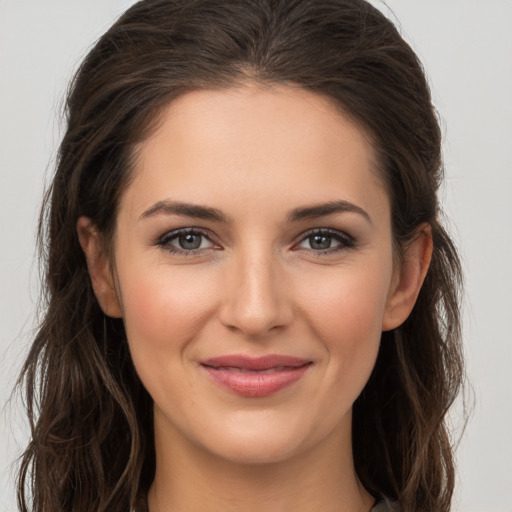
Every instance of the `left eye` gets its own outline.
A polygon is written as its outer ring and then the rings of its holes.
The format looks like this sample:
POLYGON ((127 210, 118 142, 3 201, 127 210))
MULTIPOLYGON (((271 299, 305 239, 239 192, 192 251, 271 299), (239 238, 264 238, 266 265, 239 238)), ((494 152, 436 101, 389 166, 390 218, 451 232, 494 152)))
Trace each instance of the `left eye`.
POLYGON ((312 250, 318 252, 339 250, 345 248, 349 248, 354 246, 354 240, 349 236, 339 232, 323 231, 319 231, 308 234, 298 245, 298 248, 312 250))
POLYGON ((159 245, 163 246, 172 252, 184 252, 195 251, 214 247, 213 242, 203 233, 198 231, 188 230, 184 231, 172 232, 165 236, 159 241, 159 245))

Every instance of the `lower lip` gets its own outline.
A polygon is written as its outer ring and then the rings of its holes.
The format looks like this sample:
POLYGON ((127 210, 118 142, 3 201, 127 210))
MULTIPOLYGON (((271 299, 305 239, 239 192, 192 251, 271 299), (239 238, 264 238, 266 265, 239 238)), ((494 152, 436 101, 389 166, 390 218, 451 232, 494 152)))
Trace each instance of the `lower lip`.
POLYGON ((219 370, 208 366, 202 365, 213 381, 222 387, 244 397, 262 397, 269 396, 279 391, 292 385, 302 378, 311 365, 311 363, 298 367, 289 367, 284 369, 266 373, 262 372, 238 372, 235 370, 219 370))

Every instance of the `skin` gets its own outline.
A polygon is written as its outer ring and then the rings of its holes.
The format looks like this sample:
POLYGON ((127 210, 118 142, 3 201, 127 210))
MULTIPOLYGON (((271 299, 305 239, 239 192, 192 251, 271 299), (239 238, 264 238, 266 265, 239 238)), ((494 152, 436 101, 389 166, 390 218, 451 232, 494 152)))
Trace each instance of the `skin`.
POLYGON ((399 263, 393 253, 389 197, 377 174, 373 150, 366 134, 324 98, 306 91, 283 86, 267 87, 250 84, 235 89, 198 91, 183 95, 167 107, 156 130, 138 147, 134 178, 123 195, 118 213, 112 263, 103 251, 99 236, 89 218, 80 218, 77 228, 97 298, 106 315, 124 318, 130 349, 137 372, 155 402, 156 476, 149 495, 150 511, 324 511, 367 512, 375 501, 361 485, 354 470, 351 443, 351 408, 371 374, 378 353, 381 331, 399 326, 410 313, 428 267, 432 246, 428 226, 424 226, 399 263), (304 358, 313 363, 298 382, 267 397, 245 398, 214 384, 200 364, 204 359, 233 353, 250 355, 281 354, 304 358), (340 211, 311 218, 289 220, 292 210, 343 200, 364 211, 340 211), (190 203, 220 210, 225 220, 197 218, 157 207, 166 201, 190 203), (201 245, 193 251, 182 249, 175 230, 194 227, 201 245), (311 235, 316 233, 329 248, 320 251, 311 235))

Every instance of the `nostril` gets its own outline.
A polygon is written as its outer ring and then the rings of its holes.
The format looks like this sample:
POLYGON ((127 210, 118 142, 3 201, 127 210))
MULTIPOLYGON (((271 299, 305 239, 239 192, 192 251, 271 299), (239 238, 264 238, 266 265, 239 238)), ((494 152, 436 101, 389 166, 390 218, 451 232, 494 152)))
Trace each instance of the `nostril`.
POLYGON ((252 253, 247 257, 247 250, 244 257, 239 252, 239 258, 234 261, 226 280, 223 299, 220 311, 220 321, 231 330, 238 330, 248 337, 256 338, 287 325, 292 317, 289 299, 285 293, 286 289, 282 284, 282 280, 278 278, 276 264, 271 253, 254 255, 257 248, 261 251, 261 247, 253 248, 252 253))
POLYGON ((223 309, 221 316, 221 320, 224 325, 232 331, 240 331, 246 336, 252 338, 259 337, 277 329, 285 327, 289 323, 290 315, 285 313, 285 307, 278 308, 267 305, 257 308, 242 308, 238 305, 229 305, 223 309))

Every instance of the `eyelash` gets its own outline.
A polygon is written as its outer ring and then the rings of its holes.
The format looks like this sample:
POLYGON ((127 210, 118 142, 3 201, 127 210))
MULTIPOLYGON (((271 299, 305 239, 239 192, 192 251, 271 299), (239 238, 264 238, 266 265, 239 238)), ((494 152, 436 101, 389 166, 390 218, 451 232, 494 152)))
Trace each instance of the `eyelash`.
POLYGON ((164 235, 157 241, 156 245, 166 249, 170 253, 188 256, 198 255, 197 254, 206 250, 215 250, 215 244, 211 239, 211 235, 204 231, 196 228, 185 228, 169 232, 164 235), (206 238, 212 245, 212 247, 205 248, 189 249, 180 248, 172 245, 171 242, 178 239, 180 236, 191 235, 206 238))
MULTIPOLYGON (((339 246, 326 248, 327 249, 317 250, 311 248, 306 250, 317 256, 335 253, 345 250, 356 248, 356 240, 351 236, 343 232, 336 230, 325 228, 315 228, 302 234, 299 243, 295 245, 295 247, 316 236, 332 239, 339 243, 339 246)), ((300 251, 300 248, 296 249, 300 251)))
MULTIPOLYGON (((206 250, 218 250, 215 246, 215 242, 213 242, 209 233, 197 228, 186 228, 169 232, 164 235, 157 241, 155 245, 159 246, 172 253, 187 256, 194 256, 206 250), (192 235, 205 238, 212 244, 212 247, 191 249, 178 248, 170 243, 186 235, 192 235)), ((300 245, 306 241, 316 236, 327 238, 334 240, 340 245, 320 250, 316 250, 312 248, 307 249, 303 249, 317 256, 335 253, 341 251, 355 248, 357 244, 355 239, 351 236, 343 232, 326 228, 315 228, 301 234, 301 237, 298 243, 294 244, 294 250, 301 250, 300 245)))

